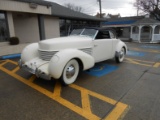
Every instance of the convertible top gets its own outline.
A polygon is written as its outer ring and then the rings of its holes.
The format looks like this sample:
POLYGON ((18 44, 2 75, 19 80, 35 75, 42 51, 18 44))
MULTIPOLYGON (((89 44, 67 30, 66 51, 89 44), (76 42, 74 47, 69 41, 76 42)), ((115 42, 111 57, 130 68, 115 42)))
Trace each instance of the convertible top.
POLYGON ((101 31, 112 31, 115 35, 117 38, 117 34, 115 29, 111 28, 99 27, 86 27, 83 29, 93 29, 101 31))
POLYGON ((86 27, 83 29, 93 29, 103 31, 107 30, 105 31, 110 30, 114 32, 115 32, 115 29, 111 28, 99 27, 86 27))

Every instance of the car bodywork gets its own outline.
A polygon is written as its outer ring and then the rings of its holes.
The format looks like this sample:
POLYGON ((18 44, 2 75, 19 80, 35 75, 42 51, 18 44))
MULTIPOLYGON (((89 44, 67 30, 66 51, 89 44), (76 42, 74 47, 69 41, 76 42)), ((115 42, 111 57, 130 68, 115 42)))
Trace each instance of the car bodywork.
MULTIPOLYGON (((115 33, 110 30, 101 29, 93 28, 86 28, 84 29, 78 29, 73 31, 70 36, 50 39, 41 41, 38 43, 34 43, 29 45, 23 50, 21 55, 21 59, 19 62, 19 66, 24 69, 34 74, 38 77, 39 77, 50 80, 51 78, 58 79, 61 77, 65 76, 65 74, 70 78, 76 73, 76 65, 78 69, 86 70, 92 68, 95 64, 95 63, 103 61, 109 59, 116 58, 117 63, 118 62, 122 62, 127 51, 127 47, 125 43, 120 40, 116 38, 115 33), (66 67, 69 61, 73 60, 74 59, 68 68, 66 68, 66 72, 64 75, 65 66, 66 67), (74 65, 75 62, 75 67, 74 65)), ((67 83, 66 82, 63 84, 70 84, 73 82, 72 81, 67 83)), ((76 76, 74 79, 78 78, 76 76)), ((79 70, 77 70, 78 74, 79 70)))

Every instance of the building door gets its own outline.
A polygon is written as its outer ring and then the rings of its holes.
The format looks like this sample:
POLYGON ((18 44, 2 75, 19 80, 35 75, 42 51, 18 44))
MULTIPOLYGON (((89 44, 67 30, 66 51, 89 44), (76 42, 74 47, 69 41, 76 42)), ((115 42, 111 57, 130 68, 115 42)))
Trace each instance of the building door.
POLYGON ((151 42, 152 38, 152 28, 149 26, 143 26, 141 30, 141 34, 140 39, 141 42, 151 42))

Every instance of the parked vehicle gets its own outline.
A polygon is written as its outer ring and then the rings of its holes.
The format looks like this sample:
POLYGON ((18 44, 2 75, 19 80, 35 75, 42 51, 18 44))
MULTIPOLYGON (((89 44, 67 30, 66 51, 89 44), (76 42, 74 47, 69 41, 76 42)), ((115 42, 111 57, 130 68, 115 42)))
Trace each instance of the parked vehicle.
POLYGON ((19 62, 19 66, 24 69, 34 74, 38 77, 39 77, 50 80, 52 78, 61 80, 62 84, 66 85, 71 84, 76 80, 80 70, 86 70, 92 68, 95 64, 95 63, 103 61, 110 59, 115 58, 116 62, 119 63, 123 61, 126 53, 127 52, 127 48, 126 44, 119 39, 116 39, 116 37, 113 31, 111 30, 102 29, 98 28, 87 28, 83 29, 79 29, 73 30, 70 36, 66 37, 55 38, 41 41, 38 43, 34 43, 29 45, 23 50, 21 55, 21 59, 19 62))

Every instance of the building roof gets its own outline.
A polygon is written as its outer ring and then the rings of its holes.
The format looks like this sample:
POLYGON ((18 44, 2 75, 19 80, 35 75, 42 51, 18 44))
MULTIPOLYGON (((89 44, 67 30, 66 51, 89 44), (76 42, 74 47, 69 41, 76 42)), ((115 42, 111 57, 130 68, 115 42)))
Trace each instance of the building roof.
POLYGON ((12 1, 16 1, 28 3, 35 3, 40 5, 51 6, 51 3, 43 0, 14 0, 12 1))
POLYGON ((147 25, 156 24, 160 24, 160 21, 150 18, 144 18, 140 20, 139 20, 134 23, 134 25, 147 25))
POLYGON ((148 18, 144 16, 135 16, 133 17, 125 17, 113 19, 107 19, 108 21, 107 22, 103 22, 102 25, 108 27, 121 27, 135 25, 153 25, 153 24, 157 25, 155 24, 159 25, 160 23, 160 21, 150 18, 148 18))
POLYGON ((106 18, 120 18, 121 16, 119 13, 114 15, 112 14, 108 14, 106 18))
POLYGON ((123 21, 114 21, 106 22, 105 25, 121 25, 128 24, 132 24, 136 22, 136 20, 125 20, 123 21))
POLYGON ((136 20, 136 21, 141 19, 145 17, 143 16, 130 16, 132 17, 127 17, 113 18, 109 18, 105 20, 110 21, 125 21, 132 20, 136 20))
POLYGON ((95 16, 91 16, 80 12, 74 11, 68 8, 67 8, 55 3, 52 3, 52 15, 57 16, 61 18, 66 18, 75 19, 79 19, 90 20, 101 21, 102 19, 94 17, 95 16))
POLYGON ((88 15, 80 12, 74 11, 70 9, 65 7, 53 2, 50 2, 42 0, 13 0, 16 1, 30 3, 37 3, 35 4, 50 6, 52 11, 50 12, 52 12, 52 16, 54 16, 66 19, 75 19, 86 20, 99 21, 103 21, 104 19, 97 18, 93 16, 88 15))
POLYGON ((105 25, 108 26, 114 26, 112 25, 116 26, 123 25, 121 26, 125 25, 129 25, 133 24, 139 20, 145 17, 143 16, 136 16, 132 17, 127 17, 113 18, 107 19, 107 22, 105 22, 101 23, 105 26, 105 25))

